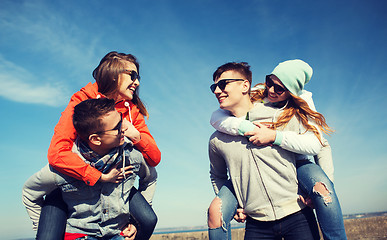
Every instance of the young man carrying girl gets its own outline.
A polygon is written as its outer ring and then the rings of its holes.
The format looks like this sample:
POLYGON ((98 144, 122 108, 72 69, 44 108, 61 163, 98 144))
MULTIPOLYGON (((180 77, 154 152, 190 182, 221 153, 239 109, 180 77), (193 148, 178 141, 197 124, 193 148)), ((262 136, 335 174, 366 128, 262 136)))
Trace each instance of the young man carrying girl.
POLYGON ((149 239, 157 222, 157 218, 147 201, 140 194, 134 195, 137 191, 132 191, 136 175, 140 177, 139 190, 146 193, 145 196, 153 196, 154 186, 156 182, 157 174, 148 167, 139 151, 133 148, 133 143, 126 138, 123 133, 128 129, 127 123, 123 122, 122 116, 115 109, 115 104, 114 100, 103 98, 101 99, 90 99, 82 102, 74 108, 73 122, 79 136, 74 145, 72 151, 80 156, 84 161, 103 173, 109 175, 116 175, 124 168, 123 181, 119 179, 111 182, 97 182, 94 186, 90 186, 82 181, 61 173, 48 166, 48 165, 29 179, 26 183, 23 190, 23 199, 29 212, 38 208, 37 203, 47 194, 57 187, 61 189, 63 198, 68 208, 69 215, 67 222, 65 240, 80 239, 88 235, 88 239, 103 237, 105 239, 124 239, 128 231, 129 218, 146 224, 138 226, 137 239, 149 239), (149 224, 153 226, 143 226, 149 224))

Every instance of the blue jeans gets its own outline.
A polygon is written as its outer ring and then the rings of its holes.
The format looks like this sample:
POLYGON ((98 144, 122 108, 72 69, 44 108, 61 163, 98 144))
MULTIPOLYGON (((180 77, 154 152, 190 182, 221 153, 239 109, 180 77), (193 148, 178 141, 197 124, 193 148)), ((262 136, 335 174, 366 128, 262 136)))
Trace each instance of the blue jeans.
POLYGON ((320 240, 317 223, 312 209, 308 208, 304 208, 304 209, 295 213, 278 220, 274 221, 258 221, 248 217, 246 223, 245 240, 256 239, 266 239, 279 240, 283 239, 288 240, 308 240, 313 239, 320 240))
POLYGON ((75 240, 125 240, 125 238, 123 236, 117 235, 116 236, 110 237, 99 238, 95 237, 89 236, 78 238, 75 240))
MULTIPOLYGON (((36 238, 38 240, 42 240, 63 239, 65 231, 67 218, 67 206, 62 198, 60 189, 53 190, 53 192, 46 196, 40 217, 39 222, 38 230, 36 238)), ((146 240, 150 238, 154 230, 157 223, 157 217, 151 206, 148 203, 142 195, 134 186, 131 190, 129 197, 129 208, 131 211, 131 215, 133 218, 132 222, 137 228, 136 240, 146 240)))
POLYGON ((227 181, 221 188, 217 196, 221 199, 222 203, 221 205, 222 219, 222 226, 218 228, 213 229, 209 228, 208 232, 210 240, 223 239, 231 239, 231 221, 236 213, 238 205, 237 198, 236 200, 234 189, 232 185, 231 181, 227 181))
POLYGON ((333 183, 329 179, 321 168, 317 165, 309 161, 297 161, 297 177, 299 181, 299 186, 302 191, 311 198, 315 209, 318 220, 324 239, 327 240, 335 239, 336 240, 347 239, 345 231, 342 213, 339 201, 335 191, 333 183), (314 190, 315 183, 322 183, 329 192, 327 196, 323 196, 314 190))
POLYGON ((133 187, 130 194, 129 199, 129 205, 130 213, 134 221, 134 225, 135 225, 137 229, 137 233, 135 239, 138 240, 145 240, 149 239, 152 235, 157 223, 157 217, 151 206, 150 206, 141 193, 137 191, 137 189, 133 187))
POLYGON ((44 204, 41 211, 37 233, 36 238, 38 240, 48 240, 57 239, 59 240, 64 238, 65 229, 66 225, 67 217, 67 205, 63 200, 61 194, 61 190, 58 188, 53 191, 45 197, 44 204))
MULTIPOLYGON (((325 240, 338 239, 336 240, 347 239, 344 226, 343 218, 339 202, 333 184, 319 166, 309 161, 297 161, 297 177, 299 181, 299 188, 310 197, 316 210, 316 214, 325 240), (313 191, 313 188, 317 181, 323 183, 330 193, 331 202, 326 203, 322 196, 313 191)), ((230 222, 233 217, 228 217, 236 212, 234 211, 238 206, 230 179, 220 190, 218 196, 222 202, 222 207, 223 225, 221 228, 209 229, 209 240, 231 239, 230 226, 230 222)))

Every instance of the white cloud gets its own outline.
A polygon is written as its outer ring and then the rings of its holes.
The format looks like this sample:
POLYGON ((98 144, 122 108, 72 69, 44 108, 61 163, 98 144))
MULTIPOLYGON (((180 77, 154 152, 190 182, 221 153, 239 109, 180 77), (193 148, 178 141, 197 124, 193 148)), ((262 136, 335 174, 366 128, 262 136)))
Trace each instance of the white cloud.
POLYGON ((14 64, 11 62, 4 59, 0 55, 0 96, 12 101, 26 103, 41 104, 51 106, 60 106, 66 104, 68 100, 69 92, 67 88, 59 84, 45 83, 35 80, 38 78, 23 68, 14 64))

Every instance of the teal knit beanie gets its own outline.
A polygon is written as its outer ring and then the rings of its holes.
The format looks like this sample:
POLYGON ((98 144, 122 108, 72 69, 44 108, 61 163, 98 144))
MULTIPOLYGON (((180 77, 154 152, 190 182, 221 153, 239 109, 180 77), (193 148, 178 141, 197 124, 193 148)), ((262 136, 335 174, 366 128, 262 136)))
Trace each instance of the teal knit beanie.
POLYGON ((281 63, 277 65, 271 74, 272 74, 279 78, 286 88, 293 94, 299 96, 304 87, 305 84, 308 83, 311 78, 313 73, 313 69, 305 62, 296 58, 295 60, 289 60, 281 63))

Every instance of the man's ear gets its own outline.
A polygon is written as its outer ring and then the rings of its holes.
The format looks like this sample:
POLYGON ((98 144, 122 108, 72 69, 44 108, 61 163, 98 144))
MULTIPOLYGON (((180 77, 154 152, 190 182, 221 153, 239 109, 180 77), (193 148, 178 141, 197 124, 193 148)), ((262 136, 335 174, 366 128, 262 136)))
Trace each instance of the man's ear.
POLYGON ((249 94, 250 90, 250 82, 246 80, 242 83, 242 92, 245 94, 249 94))
POLYGON ((91 143, 98 146, 102 144, 100 136, 97 134, 91 134, 90 136, 89 134, 89 139, 90 143, 91 143))

